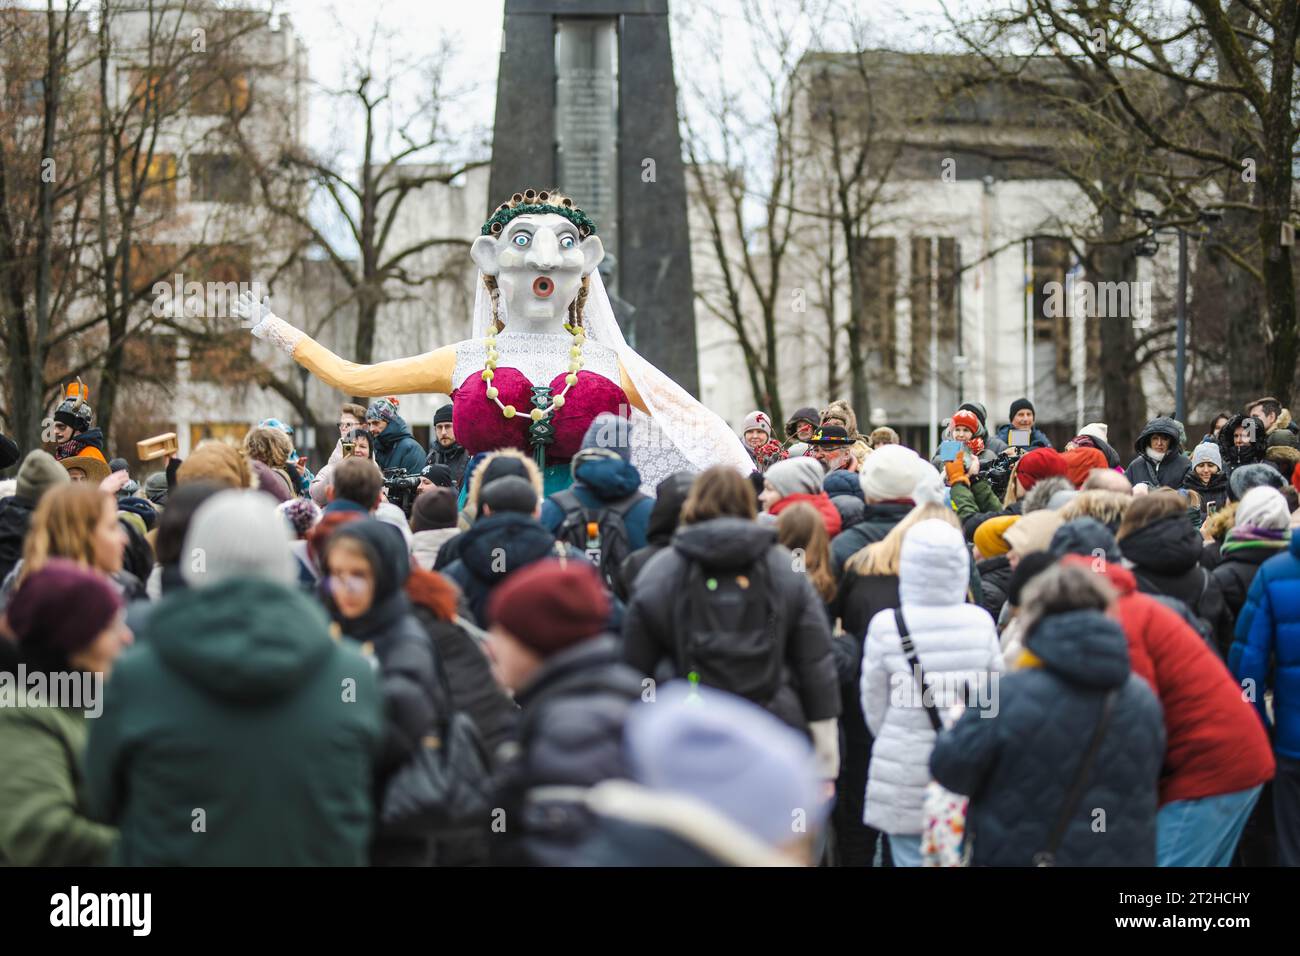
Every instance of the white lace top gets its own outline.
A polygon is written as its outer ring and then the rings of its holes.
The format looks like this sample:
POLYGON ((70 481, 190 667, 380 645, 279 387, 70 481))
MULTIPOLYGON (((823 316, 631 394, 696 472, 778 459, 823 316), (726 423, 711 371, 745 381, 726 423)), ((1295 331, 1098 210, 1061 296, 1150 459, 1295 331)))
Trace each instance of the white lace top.
MULTIPOLYGON (((568 371, 573 337, 567 332, 547 333, 512 331, 508 328, 497 334, 498 366, 518 369, 534 386, 550 383, 555 377, 568 371)), ((485 366, 486 349, 481 339, 468 339, 455 344, 456 363, 452 376, 453 391, 469 377, 481 372, 485 366)), ((617 384, 621 383, 617 356, 612 349, 587 339, 583 347, 583 369, 602 376, 617 384)))

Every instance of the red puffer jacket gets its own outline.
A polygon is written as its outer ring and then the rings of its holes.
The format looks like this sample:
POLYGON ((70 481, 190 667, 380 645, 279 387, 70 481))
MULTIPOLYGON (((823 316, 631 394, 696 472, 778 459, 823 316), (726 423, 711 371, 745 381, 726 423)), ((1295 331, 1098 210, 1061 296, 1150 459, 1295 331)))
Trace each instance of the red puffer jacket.
MULTIPOLYGON (((1222 661, 1174 610, 1137 591, 1134 575, 1115 562, 1107 562, 1104 574, 1120 595, 1116 605, 1117 616, 1127 637, 1132 671, 1148 682, 1163 707, 1167 741, 1160 790, 1160 804, 1232 793, 1272 780, 1276 767, 1271 745, 1256 714, 1222 661)), ((1091 568, 1093 559, 1069 555, 1063 559, 1091 568)))
POLYGON ((785 509, 797 503, 806 503, 819 512, 825 524, 828 536, 833 537, 840 532, 842 525, 842 519, 839 511, 831 501, 829 496, 823 491, 816 494, 797 493, 789 495, 779 500, 768 509, 769 513, 775 516, 780 514, 785 509))

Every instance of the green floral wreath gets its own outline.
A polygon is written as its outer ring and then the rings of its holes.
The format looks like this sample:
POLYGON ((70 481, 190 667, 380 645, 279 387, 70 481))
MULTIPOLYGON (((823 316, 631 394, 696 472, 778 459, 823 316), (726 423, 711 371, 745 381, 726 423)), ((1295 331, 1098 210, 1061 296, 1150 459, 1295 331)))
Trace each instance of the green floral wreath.
POLYGON ((492 225, 499 223, 504 231, 505 225, 518 216, 533 214, 556 214, 564 217, 580 228, 585 230, 587 235, 595 235, 597 225, 580 209, 543 203, 544 204, 520 204, 507 209, 500 209, 482 225, 481 235, 492 235, 492 225))

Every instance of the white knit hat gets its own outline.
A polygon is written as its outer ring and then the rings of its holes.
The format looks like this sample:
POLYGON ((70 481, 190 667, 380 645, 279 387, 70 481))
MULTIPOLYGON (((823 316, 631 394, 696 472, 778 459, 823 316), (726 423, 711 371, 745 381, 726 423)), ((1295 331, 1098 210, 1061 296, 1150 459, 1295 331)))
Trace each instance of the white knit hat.
POLYGON ((1234 527, 1244 527, 1277 531, 1284 530, 1289 527, 1290 516, 1284 496, 1277 489, 1266 486, 1257 486, 1249 490, 1241 499, 1236 510, 1234 527))
POLYGON ((1079 435, 1086 435, 1108 443, 1108 424, 1100 422, 1094 422, 1086 425, 1079 431, 1079 435))
POLYGON ((741 430, 741 435, 750 430, 759 429, 765 431, 770 440, 774 434, 770 417, 764 412, 756 410, 748 414, 744 419, 741 430))
POLYGON ((297 580, 296 563, 291 551, 291 537, 286 523, 277 513, 275 500, 261 491, 231 490, 221 491, 203 503, 195 513, 185 537, 180 563, 181 573, 187 584, 195 588, 211 586, 232 577, 252 577, 292 586, 297 580))
POLYGON ((900 499, 910 499, 916 486, 934 470, 933 466, 919 457, 915 451, 902 445, 889 444, 877 448, 862 464, 859 478, 865 501, 870 502, 900 499))

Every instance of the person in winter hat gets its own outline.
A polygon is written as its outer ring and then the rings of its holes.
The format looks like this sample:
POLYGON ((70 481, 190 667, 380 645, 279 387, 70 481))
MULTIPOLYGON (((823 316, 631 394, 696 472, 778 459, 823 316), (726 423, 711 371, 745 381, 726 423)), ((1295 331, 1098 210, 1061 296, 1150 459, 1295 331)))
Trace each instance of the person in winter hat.
POLYGON ((818 427, 807 443, 812 447, 808 455, 817 460, 827 473, 841 470, 858 471, 859 463, 853 452, 854 441, 847 429, 836 423, 832 422, 818 427))
MULTIPOLYGON (((978 419, 978 427, 975 432, 975 436, 984 442, 984 449, 985 461, 991 461, 1007 449, 1006 443, 991 433, 987 425, 988 419, 986 407, 980 402, 967 401, 958 406, 958 411, 971 411, 978 419)), ((898 441, 895 434, 894 443, 898 441)))
POLYGON ((624 723, 632 709, 641 705, 642 676, 622 661, 621 648, 607 630, 611 607, 600 576, 587 561, 540 560, 511 576, 494 593, 486 611, 493 657, 500 682, 513 693, 520 710, 517 757, 502 770, 495 800, 516 823, 493 848, 498 862, 531 865, 569 865, 576 847, 590 829, 590 817, 581 803, 581 792, 603 781, 627 776, 622 744, 624 723))
POLYGON ((86 798, 81 764, 92 717, 99 717, 104 703, 95 692, 76 702, 34 696, 30 681, 39 674, 53 688, 60 675, 107 677, 121 653, 133 640, 123 620, 123 603, 116 589, 99 573, 56 558, 25 579, 6 609, 5 622, 28 677, 0 710, 0 864, 12 866, 95 866, 107 864, 118 833, 114 828, 93 819, 86 798))
POLYGON ((814 837, 825 817, 827 804, 820 792, 812 750, 805 739, 755 705, 719 691, 672 682, 660 689, 654 706, 632 708, 623 736, 630 780, 611 780, 598 785, 587 796, 587 805, 595 814, 594 831, 579 850, 578 863, 595 866, 766 866, 813 865, 814 837), (800 812, 807 825, 793 832, 789 821, 800 812))
POLYGON ((821 417, 816 408, 810 407, 801 407, 792 414, 785 424, 786 447, 801 442, 807 442, 821 422, 821 417))
POLYGON ((838 424, 845 429, 850 439, 855 441, 862 437, 859 431, 856 415, 849 403, 845 400, 834 400, 822 411, 819 425, 838 424))
POLYGON ((443 465, 449 468, 453 482, 453 486, 458 489, 462 486, 469 457, 467 450, 456 439, 453 420, 454 406, 452 402, 440 407, 435 413, 433 425, 435 439, 425 463, 443 465))
POLYGON ((1285 487, 1285 483, 1275 468, 1263 463, 1252 463, 1231 470, 1228 483, 1230 501, 1239 501, 1252 488, 1262 486, 1280 489, 1285 487))
POLYGON ((6 578, 21 558, 32 517, 41 498, 49 489, 70 482, 68 472, 47 452, 37 449, 28 453, 18 470, 15 495, 0 500, 0 583, 6 578))
POLYGON ((1287 483, 1291 482, 1296 468, 1300 463, 1300 439, 1287 428, 1276 428, 1268 435, 1265 462, 1277 469, 1287 483))
POLYGON ((1267 430, 1263 421, 1252 416, 1235 415, 1223 425, 1218 434, 1218 443, 1224 467, 1230 480, 1234 470, 1264 461, 1267 450, 1267 430))
POLYGON ((832 540, 832 562, 834 574, 840 576, 848 559, 866 546, 880 540, 911 511, 914 505, 913 492, 921 482, 934 476, 934 469, 913 450, 902 445, 890 444, 875 449, 863 466, 859 479, 865 504, 862 520, 844 530, 832 540))
POLYGON ((1180 439, 1180 427, 1172 418, 1158 417, 1149 422, 1143 429, 1135 443, 1136 456, 1124 473, 1132 484, 1144 483, 1152 488, 1163 487, 1179 489, 1191 467, 1191 462, 1181 450, 1180 439))
POLYGON ((120 659, 107 686, 103 717, 92 726, 85 759, 85 787, 97 815, 121 831, 112 862, 127 866, 364 866, 372 819, 373 756, 381 740, 380 700, 371 663, 331 638, 327 616, 318 603, 297 589, 288 527, 265 494, 226 490, 207 498, 195 513, 185 537, 181 568, 191 586, 174 591, 153 607, 136 650, 120 659), (202 808, 212 840, 194 832, 194 808, 202 808))
POLYGON ((775 517, 791 505, 802 502, 808 504, 817 511, 826 527, 827 534, 832 537, 841 531, 841 516, 822 487, 823 471, 815 460, 806 457, 786 460, 772 466, 764 475, 764 489, 758 499, 768 515, 775 517))
POLYGON ((433 570, 440 549, 445 542, 458 533, 458 515, 456 494, 453 489, 434 487, 421 493, 412 506, 411 524, 412 536, 410 545, 411 557, 415 563, 426 570, 433 570))
POLYGON ((366 411, 366 425, 374 437, 374 457, 382 470, 403 469, 409 475, 416 475, 426 462, 426 452, 413 437, 407 423, 398 413, 400 402, 395 396, 388 396, 373 401, 366 411))
MULTIPOLYGON (((1270 734, 1278 769, 1273 784, 1273 805, 1276 834, 1277 863, 1283 866, 1300 866, 1300 534, 1292 533, 1287 549, 1261 564, 1255 573, 1236 624, 1234 641, 1228 657, 1229 668, 1242 687, 1254 689, 1251 698, 1261 726, 1270 734), (1271 709, 1267 704, 1271 690, 1271 709)), ((1252 498, 1252 515, 1267 516, 1277 508, 1269 504, 1266 491, 1256 488, 1241 499, 1252 498)))
POLYGON ((1068 478, 1069 463, 1060 453, 1049 447, 1047 448, 1035 448, 1022 454, 1015 464, 1008 481, 1007 491, 1003 503, 1005 509, 1017 513, 1023 510, 1023 500, 1040 480, 1050 477, 1068 478))
POLYGON ((1035 426, 1036 420, 1036 411, 1031 401, 1022 397, 1012 402, 1009 409, 1009 422, 997 428, 997 438, 1007 445, 1008 454, 1022 454, 1026 450, 1052 447, 1051 442, 1045 434, 1035 426), (1012 429, 1030 432, 1030 440, 1027 446, 1010 446, 1010 433, 1012 429))
POLYGON ((874 449, 890 444, 898 445, 902 443, 897 432, 893 429, 887 426, 881 426, 874 429, 869 437, 869 442, 872 448, 874 449))
POLYGON ((1257 571, 1264 562, 1275 556, 1287 552, 1292 534, 1289 509, 1281 492, 1271 487, 1259 486, 1248 490, 1236 507, 1233 526, 1228 531, 1220 548, 1220 558, 1211 573, 1221 590, 1233 621, 1237 620, 1257 571))
POLYGON ((1051 566, 1026 586, 1021 613, 1026 633, 1020 668, 1000 680, 997 712, 973 706, 937 741, 929 765, 937 781, 950 790, 971 796, 966 825, 975 836, 971 865, 1035 866, 1065 802, 1094 733, 1101 733, 1095 758, 1080 785, 1079 807, 1124 806, 1122 818, 1099 833, 1086 812, 1074 811, 1058 845, 1049 848, 1057 865, 1154 866, 1156 855, 1157 782, 1164 753, 1164 729, 1160 706, 1148 686, 1131 670, 1124 632, 1106 613, 1114 599, 1114 590, 1082 568, 1051 566), (1099 712, 1105 713, 1105 726, 1098 728, 1099 712))
POLYGON ((869 768, 864 823, 888 834, 895 866, 921 865, 922 801, 930 777, 929 763, 936 736, 918 692, 906 694, 906 703, 901 703, 898 687, 915 689, 913 655, 926 676, 940 710, 960 700, 959 687, 971 686, 1003 668, 994 622, 985 610, 965 603, 970 559, 961 532, 945 521, 927 520, 914 525, 903 538, 899 569, 899 607, 895 613, 879 613, 872 618, 866 637, 860 685, 863 714, 875 740, 869 768), (915 655, 908 654, 902 642, 899 620, 910 635, 915 655))
POLYGON ((752 455, 757 448, 771 440, 773 436, 771 420, 765 412, 759 411, 753 411, 745 416, 741 429, 742 440, 752 455))
POLYGON ((1181 485, 1182 491, 1195 491, 1199 499, 1199 509, 1202 520, 1209 513, 1225 506, 1228 500, 1228 478, 1222 467, 1222 459, 1217 443, 1201 442, 1193 449, 1190 461, 1191 466, 1181 485))
POLYGON ((107 474, 107 463, 105 437, 99 428, 92 428, 94 413, 88 401, 88 388, 78 379, 76 383, 67 387, 65 396, 55 410, 49 433, 54 445, 54 458, 61 460, 66 458, 83 457, 94 459, 103 464, 107 474))
POLYGON ((961 408, 950 419, 946 432, 952 439, 962 444, 962 449, 954 459, 944 462, 938 450, 931 461, 944 475, 945 484, 951 487, 954 506, 960 514, 998 511, 999 504, 996 494, 987 481, 979 477, 981 462, 991 464, 995 456, 979 435, 983 425, 976 413, 966 408, 961 408))
POLYGON ((1066 451, 1076 448, 1094 448, 1102 452, 1109 468, 1120 468, 1122 464, 1119 453, 1108 443, 1108 425, 1098 422, 1085 425, 1083 429, 1066 444, 1066 451))

